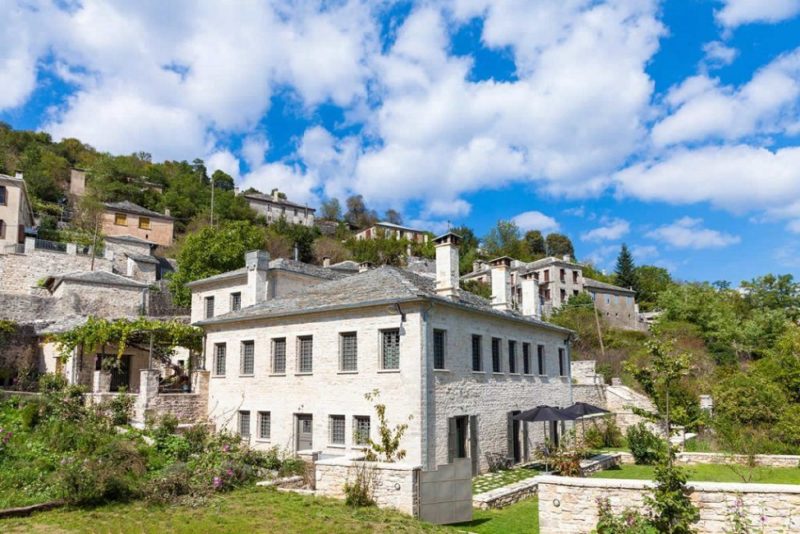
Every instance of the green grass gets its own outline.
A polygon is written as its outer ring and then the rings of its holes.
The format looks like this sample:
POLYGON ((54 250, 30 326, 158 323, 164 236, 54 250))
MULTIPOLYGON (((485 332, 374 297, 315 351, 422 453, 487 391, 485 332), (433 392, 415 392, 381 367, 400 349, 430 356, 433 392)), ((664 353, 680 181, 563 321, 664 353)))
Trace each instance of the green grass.
POLYGON ((518 467, 511 469, 498 471, 493 473, 488 473, 474 477, 472 482, 473 490, 473 494, 479 494, 517 482, 538 475, 539 471, 531 467, 518 467))
POLYGON ((9 533, 113 532, 118 533, 158 533, 169 532, 190 534, 215 532, 236 533, 266 532, 291 533, 304 533, 431 532, 446 532, 443 528, 423 523, 402 514, 375 508, 353 509, 336 500, 304 496, 267 489, 250 487, 215 497, 197 507, 174 505, 163 507, 149 506, 141 502, 108 505, 92 509, 64 509, 36 514, 29 518, 0 520, 0 532, 9 533))
POLYGON ((465 532, 472 532, 480 534, 538 534, 539 530, 538 519, 538 499, 533 497, 500 510, 474 510, 473 521, 469 523, 449 526, 445 529, 465 532))
MULTIPOLYGON (((786 468, 756 467, 751 469, 739 470, 745 473, 752 472, 751 483, 800 484, 800 468, 786 468)), ((715 482, 743 482, 742 478, 738 475, 728 466, 717 464, 706 464, 687 467, 689 480, 715 482)), ((652 480, 654 471, 653 466, 639 465, 624 465, 620 467, 599 472, 590 476, 596 478, 652 480)))

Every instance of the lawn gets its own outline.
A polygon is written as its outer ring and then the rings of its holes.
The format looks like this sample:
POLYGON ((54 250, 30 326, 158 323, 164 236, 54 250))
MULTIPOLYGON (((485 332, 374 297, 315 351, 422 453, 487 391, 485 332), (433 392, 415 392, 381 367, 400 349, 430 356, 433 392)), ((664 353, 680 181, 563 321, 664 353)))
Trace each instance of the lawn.
MULTIPOLYGON (((744 482, 729 466, 717 464, 705 464, 687 467, 689 480, 715 482, 744 482)), ((743 472, 752 472, 751 483, 800 484, 800 468, 786 468, 756 467, 743 472)), ((629 479, 652 480, 654 471, 653 466, 639 465, 623 465, 623 466, 595 473, 591 477, 598 478, 629 479)))
POLYGON ((517 468, 488 473, 474 477, 472 482, 473 490, 473 494, 479 494, 526 479, 533 477, 539 474, 538 470, 531 467, 515 467, 517 468))
POLYGON ((533 497, 500 510, 474 510, 473 521, 469 523, 447 526, 446 529, 455 531, 470 532, 481 534, 538 534, 539 530, 538 521, 538 499, 533 497))

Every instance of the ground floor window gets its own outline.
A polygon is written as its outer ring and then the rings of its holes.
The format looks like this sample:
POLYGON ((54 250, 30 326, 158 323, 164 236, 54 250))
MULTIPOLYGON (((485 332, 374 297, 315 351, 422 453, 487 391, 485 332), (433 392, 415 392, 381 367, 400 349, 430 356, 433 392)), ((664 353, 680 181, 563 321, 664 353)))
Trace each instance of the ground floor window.
POLYGON ((371 425, 370 416, 355 416, 353 424, 354 430, 354 445, 365 446, 369 444, 371 425))
POLYGON ((250 437, 250 411, 239 411, 239 426, 238 431, 241 437, 250 437))
POLYGON ((336 445, 345 445, 345 417, 342 415, 331 415, 329 421, 329 425, 330 443, 336 445))
POLYGON ((270 439, 271 431, 271 416, 270 412, 260 411, 258 414, 258 439, 270 439))

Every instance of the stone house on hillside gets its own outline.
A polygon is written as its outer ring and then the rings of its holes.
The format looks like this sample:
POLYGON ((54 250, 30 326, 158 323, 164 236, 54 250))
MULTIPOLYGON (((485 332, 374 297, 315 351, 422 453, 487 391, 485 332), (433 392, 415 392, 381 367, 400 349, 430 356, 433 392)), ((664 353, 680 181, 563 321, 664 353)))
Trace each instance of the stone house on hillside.
POLYGON ((28 196, 25 182, 21 173, 13 177, 0 173, 0 248, 3 252, 9 249, 15 250, 23 244, 25 239, 25 228, 34 226, 33 210, 28 196))
POLYGON ((289 201, 275 188, 269 196, 258 192, 249 192, 242 194, 251 208, 261 215, 265 216, 268 224, 278 221, 280 218, 284 218, 287 222, 294 224, 299 224, 310 227, 314 225, 315 209, 310 207, 289 201))
POLYGON ((168 213, 162 214, 127 201, 111 203, 105 203, 105 208, 101 216, 101 232, 107 236, 131 236, 150 241, 162 246, 170 246, 173 240, 174 220, 168 213))
POLYGON ((384 221, 381 221, 370 227, 357 232, 354 237, 358 240, 368 240, 383 237, 388 239, 392 238, 397 239, 406 239, 412 242, 419 243, 428 243, 428 234, 424 231, 403 226, 384 221))
MULTIPOLYGON (((426 276, 387 266, 329 279, 284 295, 269 293, 270 274, 257 267, 267 262, 251 252, 239 285, 224 288, 222 301, 243 303, 219 310, 213 300, 213 317, 203 311, 209 306, 206 292, 194 296, 192 318, 210 316, 196 322, 206 333, 204 358, 211 375, 208 390, 209 419, 219 427, 237 431, 257 448, 276 446, 294 451, 318 451, 339 456, 364 450, 367 436, 378 438, 373 404, 364 395, 378 388, 390 424, 409 422, 402 444, 409 462, 429 469, 457 458, 470 458, 475 472, 485 471, 497 457, 520 463, 529 457, 544 438, 544 425, 529 425, 513 421, 513 415, 541 404, 564 406, 571 404, 570 357, 571 331, 536 319, 531 309, 512 310, 508 265, 502 260, 492 264, 493 286, 502 288, 491 302, 459 288, 458 265, 458 236, 448 234, 436 240, 436 275, 426 276), (235 301, 228 294, 241 290, 235 301)), ((552 424, 547 431, 553 433, 565 430, 563 424, 552 424)), ((526 293, 535 288, 534 280, 523 281, 526 293)))

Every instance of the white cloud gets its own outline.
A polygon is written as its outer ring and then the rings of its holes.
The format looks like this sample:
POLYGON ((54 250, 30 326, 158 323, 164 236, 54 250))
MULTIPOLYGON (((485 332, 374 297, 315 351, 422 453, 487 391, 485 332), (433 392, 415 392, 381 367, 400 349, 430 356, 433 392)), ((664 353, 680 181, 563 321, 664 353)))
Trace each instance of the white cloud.
POLYGON ((619 251, 619 247, 615 245, 606 245, 590 251, 585 257, 591 264, 599 268, 605 269, 609 267, 619 251))
POLYGON ((800 0, 723 0, 723 7, 715 13, 716 19, 725 26, 731 28, 745 24, 757 22, 775 23, 790 18, 800 13, 800 0))
POLYGON ((671 112, 653 127, 652 138, 655 145, 661 147, 685 142, 712 139, 736 140, 754 134, 782 133, 797 123, 796 110, 800 96, 800 48, 780 57, 761 69, 745 84, 737 88, 721 85, 719 81, 702 74, 688 78, 680 84, 670 89, 665 100, 671 112))
POLYGON ((616 218, 617 219, 605 219, 601 220, 601 226, 584 233, 580 236, 583 241, 594 241, 617 240, 629 233, 630 225, 628 221, 616 218))
POLYGON ((796 219, 787 223, 787 230, 793 233, 797 233, 800 234, 800 219, 796 219))
POLYGON ((713 41, 704 44, 702 48, 705 55, 704 58, 704 63, 711 68, 717 68, 731 64, 738 55, 738 50, 732 47, 727 46, 726 44, 720 41, 713 41))
POLYGON ((662 226, 646 234, 650 238, 662 241, 674 247, 696 249, 721 248, 741 242, 740 237, 702 227, 703 220, 698 218, 684 217, 668 225, 662 226))
POLYGON ((535 230, 539 230, 545 233, 558 230, 559 226, 558 222, 553 218, 538 211, 529 211, 518 214, 511 219, 522 231, 535 230))
POLYGON ((232 177, 234 181, 238 181, 240 174, 240 161, 229 150, 219 150, 205 157, 204 161, 209 175, 212 175, 216 170, 220 170, 226 173, 232 177))
POLYGON ((651 245, 636 245, 631 247, 631 252, 635 259, 637 263, 641 263, 646 260, 651 259, 658 258, 659 254, 658 247, 651 245))

